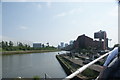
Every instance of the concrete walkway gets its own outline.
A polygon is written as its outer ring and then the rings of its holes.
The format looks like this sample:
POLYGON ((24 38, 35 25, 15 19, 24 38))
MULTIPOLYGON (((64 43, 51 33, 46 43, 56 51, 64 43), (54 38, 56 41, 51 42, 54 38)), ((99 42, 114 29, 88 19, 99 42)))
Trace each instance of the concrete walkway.
MULTIPOLYGON (((83 60, 82 60, 78 58, 71 58, 68 56, 64 56, 64 58, 65 58, 76 64, 80 65, 81 66, 85 65, 84 63, 83 65, 83 60)), ((89 69, 96 70, 94 71, 101 72, 102 70, 102 66, 94 64, 90 66, 89 69)))

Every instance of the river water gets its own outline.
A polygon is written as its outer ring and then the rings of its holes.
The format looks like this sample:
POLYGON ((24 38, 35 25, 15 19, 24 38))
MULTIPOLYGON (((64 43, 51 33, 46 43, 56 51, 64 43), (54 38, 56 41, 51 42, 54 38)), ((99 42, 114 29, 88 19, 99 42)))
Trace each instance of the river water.
MULTIPOLYGON (((26 54, 22 54, 6 55, 2 56, 2 77, 5 78, 14 78, 18 77, 29 78, 33 78, 35 76, 40 76, 42 79, 46 73, 47 74, 51 77, 54 78, 63 78, 67 76, 63 69, 59 63, 55 56, 59 52, 49 52, 47 53, 36 53, 26 54)), ((59 53, 61 53, 61 54, 65 52, 62 51, 60 52, 59 53)))

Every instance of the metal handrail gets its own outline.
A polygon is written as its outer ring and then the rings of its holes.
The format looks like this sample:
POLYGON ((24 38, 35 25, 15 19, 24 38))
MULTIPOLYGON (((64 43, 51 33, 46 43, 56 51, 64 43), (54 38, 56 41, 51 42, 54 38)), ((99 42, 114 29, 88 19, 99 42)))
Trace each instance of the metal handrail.
POLYGON ((87 64, 83 66, 76 71, 65 78, 62 80, 69 80, 76 76, 80 73, 82 72, 90 66, 98 61, 108 55, 112 53, 112 51, 111 51, 107 53, 94 60, 87 64))

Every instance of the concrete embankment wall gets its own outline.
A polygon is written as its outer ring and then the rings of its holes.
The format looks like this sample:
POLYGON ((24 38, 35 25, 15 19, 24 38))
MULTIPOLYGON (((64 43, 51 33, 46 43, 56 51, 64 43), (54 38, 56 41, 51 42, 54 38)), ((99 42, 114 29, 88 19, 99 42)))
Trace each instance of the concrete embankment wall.
MULTIPOLYGON (((65 61, 61 59, 59 55, 56 55, 56 57, 59 62, 68 76, 69 75, 72 73, 73 73, 71 69, 63 62, 65 61)), ((72 79, 70 80, 83 80, 81 79, 77 76, 76 76, 72 79)))
POLYGON ((44 53, 48 52, 46 53, 51 52, 55 52, 60 50, 27 50, 25 51, 4 51, 0 52, 4 55, 19 54, 24 54, 37 53, 44 53))

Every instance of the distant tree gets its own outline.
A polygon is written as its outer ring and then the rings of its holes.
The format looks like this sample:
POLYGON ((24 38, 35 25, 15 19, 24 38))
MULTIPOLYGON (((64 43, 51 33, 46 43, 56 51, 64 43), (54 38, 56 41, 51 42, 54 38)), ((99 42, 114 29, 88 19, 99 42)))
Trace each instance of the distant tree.
POLYGON ((4 41, 2 41, 2 47, 4 50, 5 46, 6 46, 4 41))
POLYGON ((5 47, 8 47, 8 43, 9 42, 5 41, 5 47))
POLYGON ((27 50, 28 46, 26 43, 24 46, 27 50))
POLYGON ((46 47, 44 46, 46 45, 42 44, 42 48, 46 47))
POLYGON ((1 46, 3 50, 9 51, 13 51, 14 49, 14 51, 19 50, 50 50, 57 49, 53 46, 49 46, 49 43, 45 43, 47 44, 46 48, 44 44, 43 43, 41 48, 36 48, 30 47, 30 45, 26 44, 21 43, 23 42, 17 42, 17 46, 14 46, 13 42, 12 41, 6 42, 8 41, 3 41, 1 42, 0 43, 0 48, 1 46))
POLYGON ((24 50, 24 48, 23 43, 19 42, 18 44, 19 50, 24 50))
POLYGON ((31 49, 29 45, 25 44, 24 46, 25 50, 30 50, 31 49))
POLYGON ((31 48, 29 44, 27 47, 27 50, 31 50, 31 48))
POLYGON ((13 47, 13 42, 11 41, 9 41, 9 46, 12 47, 13 47))
POLYGON ((45 43, 47 44, 47 47, 49 47, 49 42, 45 43))
POLYGON ((6 41, 2 41, 2 49, 7 50, 8 50, 8 42, 6 41))
POLYGON ((0 42, 0 48, 2 48, 2 42, 0 42))
POLYGON ((23 47, 23 43, 19 42, 18 45, 19 47, 23 47))

